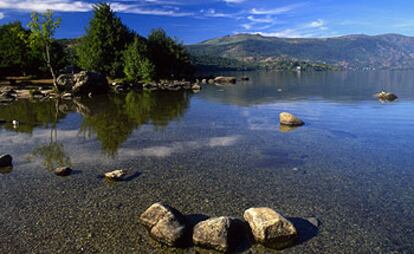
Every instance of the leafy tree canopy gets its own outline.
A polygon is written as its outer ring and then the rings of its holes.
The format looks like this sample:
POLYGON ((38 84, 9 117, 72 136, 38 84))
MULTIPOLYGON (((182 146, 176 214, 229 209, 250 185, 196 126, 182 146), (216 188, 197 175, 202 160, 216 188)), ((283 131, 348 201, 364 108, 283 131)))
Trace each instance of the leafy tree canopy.
POLYGON ((87 70, 92 70, 104 73, 113 77, 117 77, 122 75, 123 68, 123 63, 122 59, 123 53, 129 43, 131 43, 135 35, 134 33, 130 31, 112 11, 109 4, 101 3, 94 6, 94 16, 90 21, 89 26, 86 31, 86 35, 81 39, 81 43, 77 49, 77 54, 80 67, 81 67, 87 70))

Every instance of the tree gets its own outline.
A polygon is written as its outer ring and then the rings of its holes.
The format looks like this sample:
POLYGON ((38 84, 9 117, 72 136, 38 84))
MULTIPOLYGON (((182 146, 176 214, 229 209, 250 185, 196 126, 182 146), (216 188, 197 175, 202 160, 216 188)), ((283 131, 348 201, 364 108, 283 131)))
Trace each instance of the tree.
POLYGON ((24 75, 28 73, 32 67, 37 65, 36 64, 32 64, 30 51, 26 44, 26 41, 29 35, 29 32, 23 28, 20 22, 15 22, 1 26, 0 27, 0 76, 2 77, 16 75, 24 75))
POLYGON ((35 12, 32 13, 31 20, 28 26, 30 27, 31 33, 28 38, 30 46, 34 49, 39 49, 42 53, 43 58, 52 76, 53 80, 54 86, 57 87, 56 80, 56 74, 54 68, 54 63, 52 63, 51 52, 53 45, 54 41, 53 37, 56 30, 60 25, 61 19, 53 17, 53 13, 50 9, 43 14, 39 14, 35 12))
POLYGON ((152 63, 148 58, 148 53, 147 46, 144 41, 138 38, 135 38, 133 43, 125 50, 124 55, 124 73, 126 77, 129 81, 137 82, 141 81, 148 82, 152 81, 154 79, 155 69, 154 65, 152 63))
POLYGON ((164 30, 160 29, 154 29, 148 37, 148 45, 152 62, 153 62, 156 68, 156 73, 158 78, 177 78, 191 74, 192 68, 189 56, 185 48, 179 43, 167 35, 164 30))
POLYGON ((122 53, 126 48, 129 43, 131 43, 135 35, 130 31, 112 11, 109 4, 101 3, 94 6, 94 16, 90 21, 89 26, 86 31, 86 35, 81 39, 81 43, 76 49, 80 67, 85 68, 83 69, 97 71, 115 77, 122 75, 123 67, 122 53))

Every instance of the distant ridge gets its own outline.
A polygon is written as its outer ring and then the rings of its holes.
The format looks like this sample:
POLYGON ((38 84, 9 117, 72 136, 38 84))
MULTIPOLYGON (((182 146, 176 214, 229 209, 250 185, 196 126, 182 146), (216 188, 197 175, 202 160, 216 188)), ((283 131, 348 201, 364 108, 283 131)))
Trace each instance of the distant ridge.
MULTIPOLYGON (((197 44, 189 45, 187 47, 191 54, 196 58, 209 56, 215 58, 239 63, 254 66, 265 66, 282 60, 301 61, 313 63, 320 63, 335 66, 346 69, 399 69, 414 68, 414 37, 397 34, 370 35, 356 34, 327 38, 292 38, 268 37, 257 34, 235 34, 204 41, 197 44)), ((215 61, 211 59, 208 61, 215 61)))

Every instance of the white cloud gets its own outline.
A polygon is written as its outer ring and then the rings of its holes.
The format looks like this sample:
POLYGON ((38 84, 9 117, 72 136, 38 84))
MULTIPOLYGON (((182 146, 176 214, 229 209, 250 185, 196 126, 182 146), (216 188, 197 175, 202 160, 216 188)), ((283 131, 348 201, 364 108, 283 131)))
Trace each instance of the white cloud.
POLYGON ((232 4, 237 4, 245 2, 247 0, 223 0, 224 2, 232 4))
POLYGON ((256 32, 252 32, 252 34, 259 34, 263 36, 275 37, 296 38, 322 37, 333 34, 324 32, 330 29, 326 25, 328 24, 322 19, 318 19, 311 22, 297 25, 295 26, 286 28, 282 30, 276 31, 263 31, 264 29, 257 29, 256 32))
POLYGON ((288 5, 276 8, 270 9, 263 9, 255 8, 251 9, 250 13, 256 15, 275 15, 287 13, 292 11, 304 5, 302 4, 291 4, 293 5, 288 5))
MULTIPOLYGON (((14 10, 31 12, 32 11, 43 12, 47 10, 52 10, 58 12, 88 12, 93 10, 93 3, 81 1, 59 0, 45 0, 41 1, 33 0, 0 0, 0 9, 10 9, 14 10)), ((114 11, 124 13, 129 13, 145 15, 169 16, 176 17, 191 16, 195 13, 187 12, 181 12, 178 7, 171 8, 165 7, 154 7, 148 8, 148 4, 159 4, 160 1, 151 1, 146 0, 145 3, 135 3, 128 1, 123 3, 117 2, 110 3, 114 11)))
POLYGON ((209 9, 207 10, 201 10, 200 13, 207 17, 211 17, 228 18, 234 18, 237 14, 224 13, 216 11, 215 9, 209 9))
POLYGON ((248 20, 249 20, 256 23, 273 23, 274 21, 274 19, 270 16, 268 16, 264 18, 259 18, 252 16, 248 16, 248 20))
POLYGON ((312 22, 307 25, 310 27, 317 28, 324 27, 325 25, 325 21, 321 19, 319 19, 317 20, 312 22))

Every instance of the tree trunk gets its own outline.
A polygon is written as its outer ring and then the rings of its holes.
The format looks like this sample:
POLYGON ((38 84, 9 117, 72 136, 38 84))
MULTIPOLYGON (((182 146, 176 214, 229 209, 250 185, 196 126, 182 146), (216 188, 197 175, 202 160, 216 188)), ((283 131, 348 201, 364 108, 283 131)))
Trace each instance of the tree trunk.
POLYGON ((56 90, 58 89, 57 84, 56 74, 55 73, 51 63, 50 52, 50 48, 48 44, 46 43, 45 47, 46 55, 46 59, 47 65, 51 73, 53 80, 53 84, 56 90))

